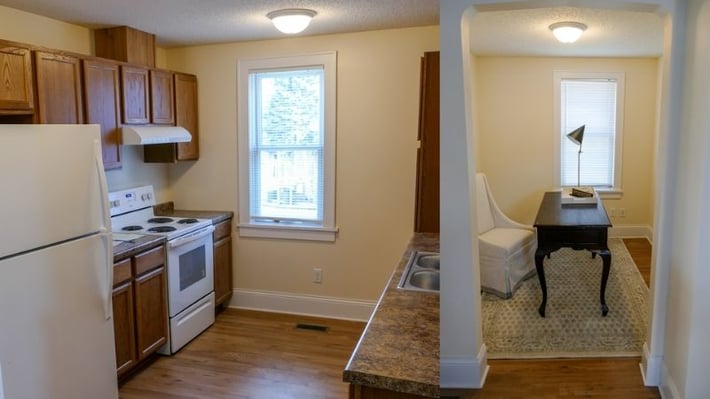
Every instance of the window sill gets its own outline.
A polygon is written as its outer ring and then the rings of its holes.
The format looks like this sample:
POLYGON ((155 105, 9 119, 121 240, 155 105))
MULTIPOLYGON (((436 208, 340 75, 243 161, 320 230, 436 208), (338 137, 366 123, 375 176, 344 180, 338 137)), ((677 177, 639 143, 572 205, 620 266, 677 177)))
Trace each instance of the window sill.
POLYGON ((241 237, 269 238, 314 241, 334 242, 338 231, 337 227, 330 228, 318 227, 288 226, 278 226, 262 224, 238 224, 240 238, 241 237))
POLYGON ((619 199, 623 198, 623 191, 620 189, 614 188, 610 188, 608 189, 596 189, 596 191, 601 199, 619 199))

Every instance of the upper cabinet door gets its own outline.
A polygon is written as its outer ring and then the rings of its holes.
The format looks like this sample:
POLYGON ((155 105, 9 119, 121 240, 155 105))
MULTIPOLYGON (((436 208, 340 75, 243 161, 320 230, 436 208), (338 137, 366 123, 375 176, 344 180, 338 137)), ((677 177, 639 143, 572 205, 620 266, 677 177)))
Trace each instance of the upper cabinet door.
POLYGON ((76 57, 43 51, 36 51, 35 57, 37 88, 38 122, 45 124, 83 124, 83 103, 82 98, 80 60, 76 57))
POLYGON ((32 75, 31 54, 30 49, 18 47, 11 45, 4 45, 0 42, 0 114, 32 114, 34 110, 33 81, 32 75))
POLYGON ((121 66, 122 93, 123 113, 123 124, 147 124, 150 122, 149 117, 149 73, 147 69, 127 66, 121 66))
POLYGON ((150 73, 151 95, 151 119, 152 123, 156 124, 175 125, 174 98, 174 92, 173 73, 167 71, 151 70, 150 73))
POLYGON ((181 74, 175 73, 175 97, 176 119, 176 125, 181 126, 188 130, 192 136, 192 140, 189 142, 177 144, 177 160, 197 160, 199 157, 199 126, 198 122, 197 79, 195 75, 181 74))
POLYGON ((93 124, 100 124, 101 128, 103 162, 105 169, 121 168, 120 101, 120 78, 119 67, 115 62, 92 60, 84 60, 84 90, 86 123, 93 124))

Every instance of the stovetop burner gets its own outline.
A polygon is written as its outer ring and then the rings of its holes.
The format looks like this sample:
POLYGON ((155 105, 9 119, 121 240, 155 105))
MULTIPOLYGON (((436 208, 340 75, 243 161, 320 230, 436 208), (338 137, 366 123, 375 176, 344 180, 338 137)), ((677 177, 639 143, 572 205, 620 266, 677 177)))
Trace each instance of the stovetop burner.
POLYGON ((109 193, 109 201, 112 231, 117 232, 136 234, 148 234, 163 235, 169 241, 206 228, 212 225, 212 221, 208 219, 202 219, 198 217, 183 217, 169 214, 159 215, 154 214, 155 194, 152 186, 143 186, 109 193))
POLYGON ((171 226, 157 226, 155 227, 150 228, 146 231, 150 232, 163 233, 171 232, 177 230, 175 227, 171 226))
POLYGON ((172 218, 162 217, 155 217, 157 218, 152 218, 147 221, 149 223, 169 223, 173 222, 173 219, 172 218))

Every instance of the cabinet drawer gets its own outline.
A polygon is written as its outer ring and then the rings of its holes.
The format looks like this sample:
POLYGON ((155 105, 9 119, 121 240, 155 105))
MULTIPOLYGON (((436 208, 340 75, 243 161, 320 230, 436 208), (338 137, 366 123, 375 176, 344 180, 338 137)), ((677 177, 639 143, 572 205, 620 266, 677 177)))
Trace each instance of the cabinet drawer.
POLYGON ((114 287, 115 287, 130 279, 132 274, 131 273, 131 259, 129 258, 114 264, 113 269, 113 283, 114 287))
POLYGON ((161 245, 158 247, 135 256, 135 275, 138 276, 165 263, 165 247, 161 245))
POLYGON ((213 241, 216 242, 220 240, 225 237, 229 236, 231 233, 231 219, 218 223, 215 227, 215 230, 213 234, 213 241))

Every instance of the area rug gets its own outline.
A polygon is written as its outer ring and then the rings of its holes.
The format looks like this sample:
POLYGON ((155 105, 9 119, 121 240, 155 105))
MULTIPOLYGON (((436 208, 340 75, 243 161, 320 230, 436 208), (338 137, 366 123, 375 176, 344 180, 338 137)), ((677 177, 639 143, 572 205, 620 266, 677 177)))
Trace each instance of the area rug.
POLYGON ((608 239, 612 257, 612 263, 606 291, 606 302, 610 309, 606 318, 601 315, 599 296, 602 262, 599 256, 593 259, 589 251, 580 251, 564 248, 551 254, 551 259, 545 259, 544 264, 548 293, 545 319, 539 316, 538 311, 542 296, 537 275, 525 281, 511 299, 504 300, 487 293, 482 294, 482 311, 483 337, 490 359, 554 358, 577 357, 619 357, 640 355, 645 338, 648 315, 647 304, 649 291, 621 239, 608 239))

